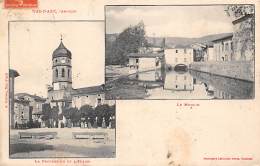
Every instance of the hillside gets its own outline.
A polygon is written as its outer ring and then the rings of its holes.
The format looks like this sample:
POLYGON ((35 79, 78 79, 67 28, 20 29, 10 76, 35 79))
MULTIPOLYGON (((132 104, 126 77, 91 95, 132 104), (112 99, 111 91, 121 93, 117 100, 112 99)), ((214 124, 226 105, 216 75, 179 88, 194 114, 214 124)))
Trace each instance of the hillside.
MULTIPOLYGON (((211 41, 221 38, 231 33, 220 33, 222 34, 217 34, 209 35, 198 38, 194 38, 176 37, 166 37, 166 46, 173 47, 177 45, 182 45, 184 46, 189 45, 195 43, 211 43, 211 41)), ((159 46, 161 45, 163 38, 155 37, 147 37, 148 42, 152 44, 152 45, 159 46)))
MULTIPOLYGON (((215 34, 199 37, 201 38, 194 38, 176 37, 166 37, 166 46, 170 47, 174 47, 176 45, 182 45, 184 46, 189 45, 193 43, 211 43, 211 41, 212 41, 225 36, 231 33, 222 33, 220 34, 215 34)), ((155 46, 161 46, 163 38, 161 37, 147 37, 148 42, 155 46)), ((118 34, 106 34, 106 42, 111 42, 115 41, 118 34)))

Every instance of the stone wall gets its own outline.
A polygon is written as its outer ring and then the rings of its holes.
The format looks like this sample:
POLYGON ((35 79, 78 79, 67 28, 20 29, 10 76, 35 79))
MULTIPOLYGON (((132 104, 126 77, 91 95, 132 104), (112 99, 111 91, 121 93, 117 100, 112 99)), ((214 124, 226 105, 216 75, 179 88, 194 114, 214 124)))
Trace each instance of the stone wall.
POLYGON ((229 61, 227 62, 195 62, 190 65, 190 69, 192 70, 205 72, 213 74, 218 75, 239 79, 250 81, 254 81, 254 61, 229 61))
POLYGON ((190 71, 191 75, 200 81, 207 84, 208 85, 210 85, 214 87, 212 90, 214 91, 214 95, 216 98, 225 99, 249 99, 254 98, 254 84, 250 82, 246 81, 238 80, 232 78, 228 78, 216 75, 212 75, 208 73, 194 71, 190 71))

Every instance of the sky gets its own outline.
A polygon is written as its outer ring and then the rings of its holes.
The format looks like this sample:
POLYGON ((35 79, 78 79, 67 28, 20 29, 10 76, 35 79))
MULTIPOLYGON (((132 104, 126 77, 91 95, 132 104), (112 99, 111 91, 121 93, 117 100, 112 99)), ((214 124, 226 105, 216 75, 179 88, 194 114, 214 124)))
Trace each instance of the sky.
POLYGON ((229 32, 233 32, 233 29, 230 16, 229 18, 225 11, 225 6, 217 6, 106 6, 106 34, 116 33, 120 33, 126 28, 131 25, 135 25, 142 20, 144 22, 147 36, 166 37, 199 37, 211 34, 224 33, 229 32))
POLYGON ((63 42, 66 48, 72 52, 72 82, 73 88, 78 88, 99 85, 104 83, 104 22, 88 22, 84 21, 74 22, 69 21, 67 22, 10 22, 10 40, 9 42, 10 68, 17 70, 20 76, 15 79, 15 93, 20 93, 24 92, 45 97, 47 96, 47 85, 52 85, 52 53, 60 45, 60 36, 63 35, 63 42))

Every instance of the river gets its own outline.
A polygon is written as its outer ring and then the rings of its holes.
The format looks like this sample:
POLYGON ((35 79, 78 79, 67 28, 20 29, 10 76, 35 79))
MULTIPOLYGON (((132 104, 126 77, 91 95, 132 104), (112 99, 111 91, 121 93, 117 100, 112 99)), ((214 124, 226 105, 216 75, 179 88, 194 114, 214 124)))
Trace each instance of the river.
POLYGON ((115 82, 106 92, 106 98, 109 99, 250 99, 254 98, 254 82, 247 81, 220 76, 207 73, 190 70, 186 71, 173 71, 151 70, 152 71, 139 72, 120 79, 115 82))

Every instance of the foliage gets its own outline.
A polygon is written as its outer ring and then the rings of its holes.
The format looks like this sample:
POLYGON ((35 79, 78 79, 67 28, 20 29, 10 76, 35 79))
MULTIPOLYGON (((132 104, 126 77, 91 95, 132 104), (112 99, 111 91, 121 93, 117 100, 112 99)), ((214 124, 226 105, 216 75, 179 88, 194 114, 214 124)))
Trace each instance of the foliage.
POLYGON ((47 122, 47 124, 49 127, 53 125, 53 122, 58 120, 58 107, 55 107, 51 108, 50 104, 43 104, 42 113, 42 120, 46 122, 47 122))
POLYGON ((64 108, 63 113, 63 114, 67 119, 71 119, 73 115, 74 112, 79 110, 76 109, 78 108, 68 107, 66 108, 64 108))
POLYGON ((105 104, 103 105, 98 105, 95 109, 95 115, 99 118, 105 117, 107 114, 109 109, 109 105, 105 104))
POLYGON ((106 125, 110 124, 109 123, 110 117, 116 116, 115 115, 115 105, 111 106, 110 106, 106 104, 102 105, 98 105, 94 110, 91 105, 84 105, 79 109, 70 107, 64 108, 62 114, 58 114, 59 110, 58 111, 58 107, 55 107, 51 108, 49 104, 43 106, 43 115, 42 120, 49 122, 47 123, 49 127, 53 127, 53 122, 55 121, 57 122, 59 117, 60 121, 61 120, 63 116, 64 116, 74 124, 78 124, 81 120, 81 118, 85 118, 85 119, 89 118, 91 120, 89 121, 93 126, 96 116, 98 119, 98 126, 101 126, 103 118, 105 118, 106 125))
POLYGON ((50 119, 57 120, 58 120, 58 116, 59 108, 57 107, 53 107, 51 110, 50 119))
POLYGON ((111 117, 116 115, 115 114, 116 107, 117 106, 113 105, 109 107, 109 114, 111 117))
POLYGON ((111 106, 110 106, 106 104, 102 105, 100 105, 95 108, 95 116, 98 117, 98 126, 101 126, 103 118, 105 118, 106 125, 108 125, 109 121, 109 118, 115 115, 115 105, 111 106))
POLYGON ((235 18, 239 18, 245 15, 250 14, 254 14, 254 6, 252 5, 227 5, 227 9, 226 11, 229 17, 230 16, 235 18))
POLYGON ((94 109, 89 105, 83 105, 80 109, 80 113, 81 117, 86 117, 84 118, 88 117, 92 117, 91 118, 93 117, 93 113, 94 109))
POLYGON ((45 121, 49 119, 51 114, 51 108, 50 104, 43 104, 42 107, 42 113, 43 117, 42 115, 42 120, 45 121))
POLYGON ((252 5, 228 5, 226 10, 229 16, 235 20, 242 18, 247 15, 250 16, 245 19, 241 20, 237 23, 234 25, 238 28, 235 28, 235 32, 233 34, 233 45, 234 53, 238 56, 237 60, 253 60, 254 56, 255 41, 254 37, 255 29, 254 6, 252 5))
POLYGON ((71 117, 71 121, 74 123, 76 123, 80 121, 81 115, 80 111, 77 109, 72 113, 71 117))
POLYGON ((106 39, 106 65, 124 65, 128 62, 127 54, 132 53, 137 53, 140 47, 148 47, 148 43, 145 36, 145 27, 143 22, 141 20, 141 22, 134 26, 130 26, 118 35, 113 43, 109 43, 108 39, 107 41, 106 39))

